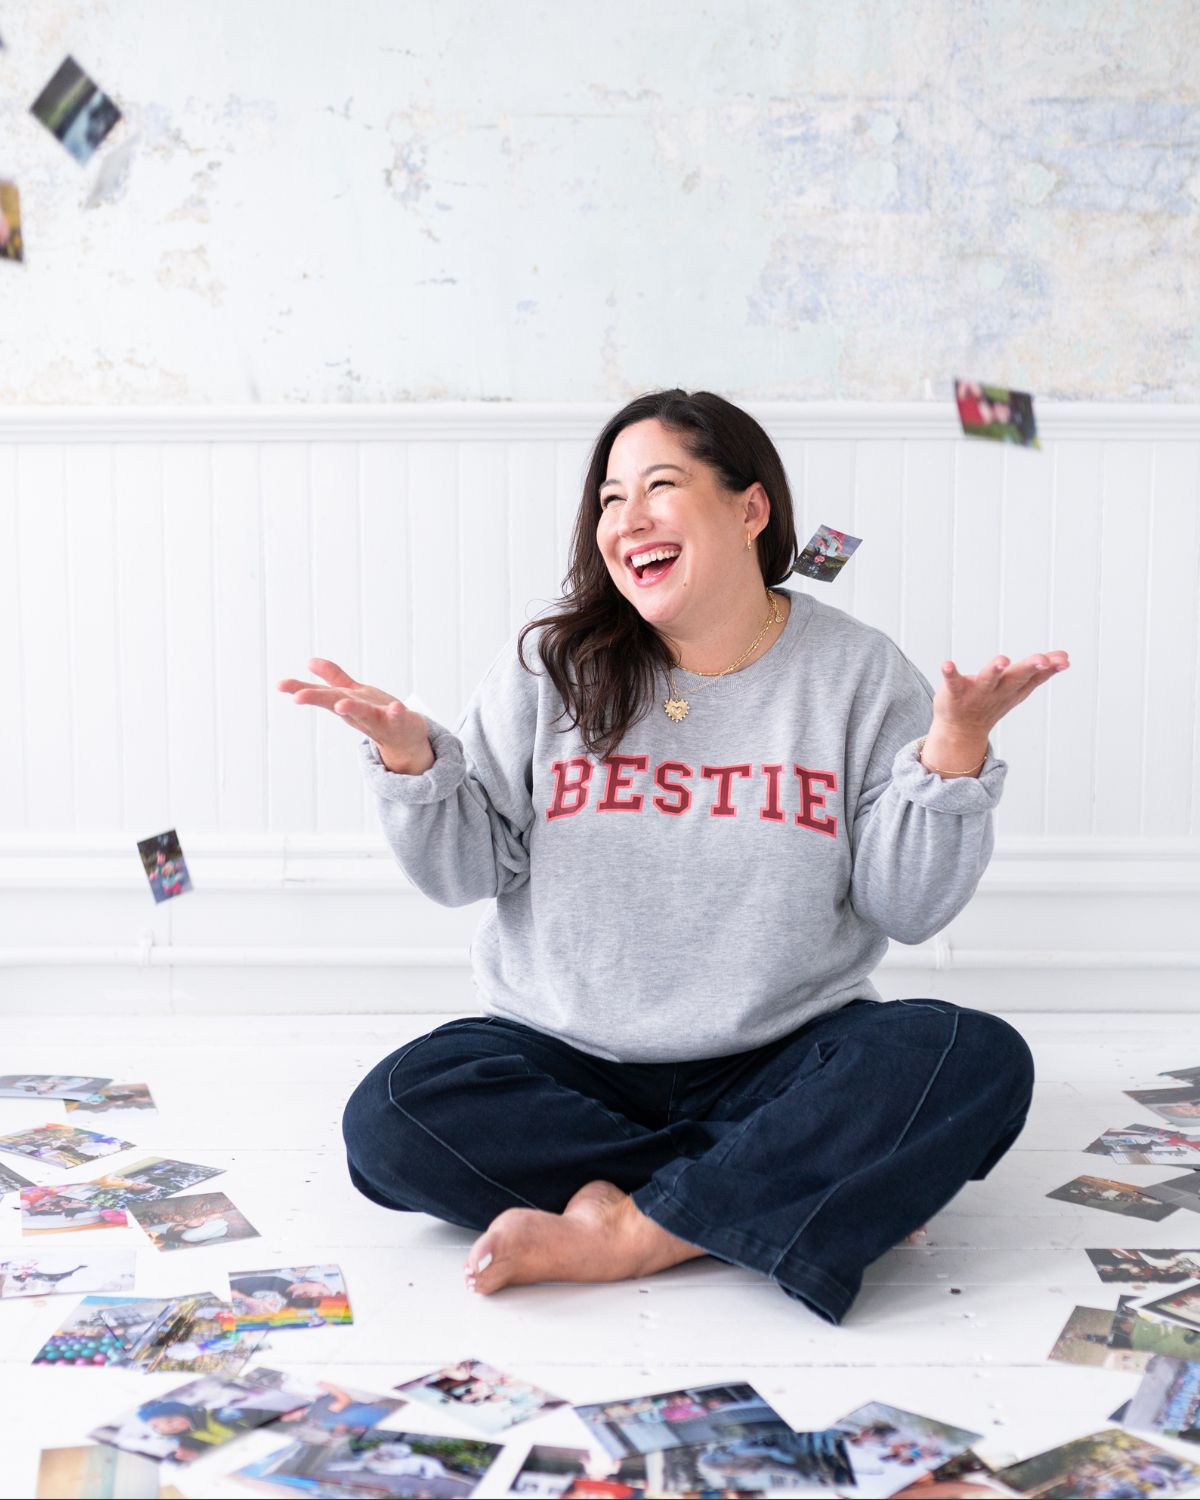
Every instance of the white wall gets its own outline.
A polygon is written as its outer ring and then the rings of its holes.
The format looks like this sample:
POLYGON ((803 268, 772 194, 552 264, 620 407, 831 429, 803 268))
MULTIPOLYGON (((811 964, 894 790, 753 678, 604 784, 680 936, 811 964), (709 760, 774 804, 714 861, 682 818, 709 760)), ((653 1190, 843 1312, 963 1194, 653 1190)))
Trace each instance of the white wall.
POLYGON ((15 179, 23 195, 27 265, 0 264, 4 343, 0 400, 77 403, 616 399, 653 385, 707 386, 739 398, 943 399, 956 372, 1068 399, 1200 400, 1200 10, 1192 0, 858 0, 610 0, 606 3, 358 0, 340 9, 324 0, 8 0, 0 14, 0 176, 15 179), (27 111, 68 52, 114 97, 126 117, 90 165, 82 169, 27 111))
MULTIPOLYGON (((452 725, 477 679, 538 602, 557 597, 584 456, 605 408, 484 406, 178 411, 0 410, 0 680, 6 683, 0 774, 0 995, 14 1005, 253 1008, 268 974, 288 983, 268 1001, 302 1008, 423 1009, 471 1002, 465 952, 482 910, 444 912, 410 890, 388 859, 356 770, 354 736, 329 716, 297 708, 271 685, 321 653, 402 695, 413 690, 452 725), (133 844, 174 825, 192 862, 195 893, 154 909, 133 844)), ((934 946, 896 955, 898 985, 1011 1007, 1194 1006, 1200 958, 1200 408, 1047 406, 1042 454, 961 440, 948 413, 925 407, 759 406, 793 481, 801 539, 824 520, 866 538, 836 585, 794 582, 889 632, 929 675, 948 654, 969 670, 993 655, 1067 646, 1075 665, 1001 724, 994 739, 1012 767, 999 819, 999 854, 978 899, 934 946)))

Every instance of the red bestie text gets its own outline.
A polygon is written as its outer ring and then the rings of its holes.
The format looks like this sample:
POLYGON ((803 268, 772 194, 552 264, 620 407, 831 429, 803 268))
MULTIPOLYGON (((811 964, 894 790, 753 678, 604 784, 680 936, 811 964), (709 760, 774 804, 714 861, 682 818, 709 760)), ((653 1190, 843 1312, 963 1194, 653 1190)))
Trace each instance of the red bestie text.
MULTIPOLYGON (((703 815, 720 819, 739 816, 733 789, 746 781, 759 783, 758 817, 762 820, 802 827, 835 839, 839 820, 826 809, 826 795, 838 790, 836 772, 810 769, 800 765, 764 764, 756 768, 749 763, 694 768, 682 760, 663 760, 651 772, 647 755, 615 754, 598 763, 581 756, 552 762, 553 796, 545 815, 548 821, 577 816, 590 806, 598 813, 660 813, 668 816, 703 815)), ((754 816, 745 807, 740 816, 754 816)))

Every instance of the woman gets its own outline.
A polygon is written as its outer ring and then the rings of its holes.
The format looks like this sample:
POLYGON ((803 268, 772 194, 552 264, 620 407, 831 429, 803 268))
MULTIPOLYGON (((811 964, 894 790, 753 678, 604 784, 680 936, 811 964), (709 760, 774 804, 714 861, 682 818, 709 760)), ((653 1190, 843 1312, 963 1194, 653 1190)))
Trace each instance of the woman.
POLYGON ((883 1003, 868 978, 892 938, 915 944, 943 928, 969 901, 992 850, 991 817, 1007 768, 988 751, 991 726, 1069 662, 1062 651, 990 663, 974 678, 945 662, 937 694, 886 636, 807 596, 777 591, 797 555, 791 499, 779 455, 754 419, 714 394, 668 391, 637 398, 608 422, 595 446, 575 527, 565 598, 500 654, 453 733, 323 659, 309 664, 325 685, 284 680, 295 702, 327 708, 365 735, 363 758, 392 850, 416 886, 445 906, 497 898, 472 950, 485 1017, 454 1020, 384 1059, 352 1095, 343 1123, 352 1180, 372 1200, 483 1231, 466 1260, 467 1286, 486 1295, 512 1283, 639 1277, 703 1254, 761 1271, 827 1321, 841 1322, 859 1290, 864 1268, 996 1163, 1022 1128, 1033 1080, 1024 1041, 997 1017, 929 999, 883 1003))

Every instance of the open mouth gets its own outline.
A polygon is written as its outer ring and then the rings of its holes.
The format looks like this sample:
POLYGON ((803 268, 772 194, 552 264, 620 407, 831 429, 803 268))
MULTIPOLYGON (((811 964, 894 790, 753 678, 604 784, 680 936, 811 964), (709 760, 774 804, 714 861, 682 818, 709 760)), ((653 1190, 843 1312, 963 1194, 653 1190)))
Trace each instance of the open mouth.
POLYGON ((677 562, 679 554, 675 556, 664 560, 654 561, 641 566, 631 565, 633 571, 638 584, 643 587, 652 585, 665 577, 677 562))

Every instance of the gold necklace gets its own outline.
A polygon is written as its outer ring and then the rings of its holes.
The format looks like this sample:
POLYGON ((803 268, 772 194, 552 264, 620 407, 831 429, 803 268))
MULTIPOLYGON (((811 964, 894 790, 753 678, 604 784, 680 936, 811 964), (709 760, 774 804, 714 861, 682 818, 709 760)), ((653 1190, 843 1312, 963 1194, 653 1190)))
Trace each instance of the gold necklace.
MULTIPOLYGON (((696 673, 692 674, 713 678, 714 682, 704 683, 692 691, 697 692, 714 685, 715 681, 733 671, 752 653, 767 632, 779 619, 777 598, 773 592, 765 590, 770 604, 770 612, 766 621, 749 648, 730 666, 717 673, 696 673)), ((666 715, 674 722, 681 722, 689 713, 689 702, 678 695, 669 667, 667 673, 671 696, 663 704, 666 715)))

